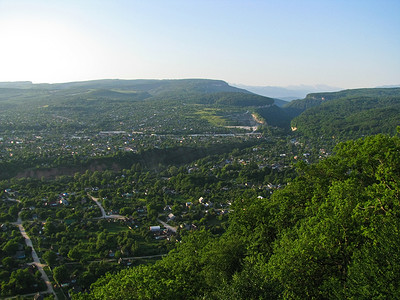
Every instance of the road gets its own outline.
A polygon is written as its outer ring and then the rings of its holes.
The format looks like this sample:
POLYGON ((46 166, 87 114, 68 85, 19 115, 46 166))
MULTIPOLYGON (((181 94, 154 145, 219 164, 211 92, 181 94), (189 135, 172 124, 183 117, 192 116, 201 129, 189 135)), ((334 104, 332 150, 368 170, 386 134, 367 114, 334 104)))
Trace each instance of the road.
POLYGON ((177 229, 177 227, 173 227, 164 222, 159 219, 156 220, 160 223, 166 228, 175 233, 176 233, 177 229))
POLYGON ((92 196, 89 194, 87 195, 97 204, 101 211, 102 217, 102 218, 106 218, 107 216, 104 209, 101 204, 98 200, 99 199, 92 196))
POLYGON ((43 267, 47 265, 41 263, 39 258, 34 248, 31 240, 27 234, 22 224, 22 220, 19 212, 17 222, 13 223, 13 224, 17 225, 20 231, 22 236, 24 237, 26 245, 30 247, 31 247, 32 251, 33 264, 35 264, 42 276, 42 278, 45 282, 47 287, 47 291, 44 293, 51 293, 54 295, 55 299, 59 299, 58 298, 48 277, 43 268, 43 267))
POLYGON ((102 215, 101 219, 102 218, 114 219, 118 219, 123 220, 127 218, 121 215, 114 215, 116 214, 111 215, 107 215, 104 209, 99 201, 98 201, 99 199, 94 197, 89 194, 87 195, 97 204, 101 211, 102 215))

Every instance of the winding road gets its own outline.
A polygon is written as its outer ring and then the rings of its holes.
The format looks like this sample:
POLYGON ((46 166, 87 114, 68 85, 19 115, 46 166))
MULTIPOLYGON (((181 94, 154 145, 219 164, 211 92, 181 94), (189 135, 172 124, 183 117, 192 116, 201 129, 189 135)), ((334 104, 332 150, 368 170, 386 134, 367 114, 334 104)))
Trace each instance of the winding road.
POLYGON ((47 265, 41 263, 39 258, 34 248, 31 240, 27 234, 22 224, 22 220, 20 216, 21 211, 18 215, 18 219, 17 222, 13 223, 14 225, 18 226, 22 236, 24 237, 26 245, 30 247, 31 247, 32 251, 33 264, 35 264, 42 276, 42 278, 45 282, 48 290, 43 293, 52 293, 54 296, 56 300, 58 299, 58 298, 48 277, 43 268, 47 265))

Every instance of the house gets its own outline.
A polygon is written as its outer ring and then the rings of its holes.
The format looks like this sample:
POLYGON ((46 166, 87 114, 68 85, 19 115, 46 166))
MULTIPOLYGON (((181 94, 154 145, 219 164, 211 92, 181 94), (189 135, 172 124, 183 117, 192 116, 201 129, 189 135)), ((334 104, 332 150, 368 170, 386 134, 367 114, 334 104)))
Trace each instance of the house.
POLYGON ((153 232, 157 232, 161 230, 161 227, 159 226, 151 226, 150 225, 149 230, 153 232))
POLYGON ((69 204, 67 200, 63 198, 61 198, 59 202, 59 203, 67 206, 69 204))
POLYGON ((174 220, 175 219, 175 215, 171 213, 168 215, 168 220, 174 220))

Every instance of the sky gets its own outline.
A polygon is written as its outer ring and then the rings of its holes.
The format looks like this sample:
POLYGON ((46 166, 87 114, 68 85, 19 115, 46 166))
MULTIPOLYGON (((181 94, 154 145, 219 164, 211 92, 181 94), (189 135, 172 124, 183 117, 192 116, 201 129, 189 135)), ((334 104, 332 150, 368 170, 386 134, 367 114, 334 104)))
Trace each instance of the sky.
POLYGON ((36 83, 50 83, 102 79, 166 79, 199 78, 220 79, 230 83, 257 86, 277 86, 322 85, 346 88, 371 87, 400 84, 400 0, 177 0, 67 0, 0 0, 0 81, 32 81, 36 83))

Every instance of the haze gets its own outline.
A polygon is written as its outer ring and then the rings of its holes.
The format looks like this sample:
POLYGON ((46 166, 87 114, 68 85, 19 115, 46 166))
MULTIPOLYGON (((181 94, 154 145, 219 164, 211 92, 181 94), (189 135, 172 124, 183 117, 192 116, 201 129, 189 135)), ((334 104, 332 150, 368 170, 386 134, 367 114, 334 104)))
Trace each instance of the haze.
POLYGON ((224 80, 231 83, 264 86, 314 85, 321 84, 344 88, 369 87, 400 84, 400 1, 372 1, 368 0, 352 1, 229 1, 225 0, 213 1, 122 1, 43 1, 0 0, 0 34, 2 38, 0 50, 0 81, 64 82, 106 78, 132 79, 141 78, 171 79, 176 78, 211 78, 224 80))

